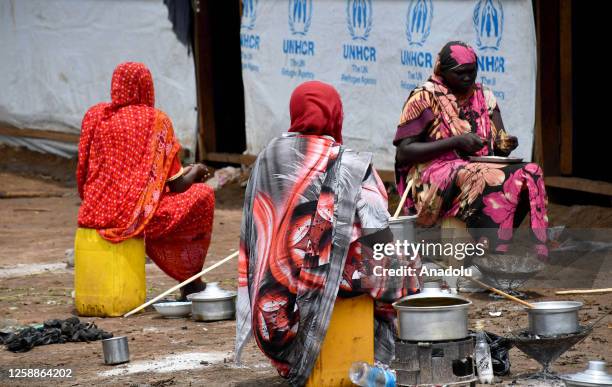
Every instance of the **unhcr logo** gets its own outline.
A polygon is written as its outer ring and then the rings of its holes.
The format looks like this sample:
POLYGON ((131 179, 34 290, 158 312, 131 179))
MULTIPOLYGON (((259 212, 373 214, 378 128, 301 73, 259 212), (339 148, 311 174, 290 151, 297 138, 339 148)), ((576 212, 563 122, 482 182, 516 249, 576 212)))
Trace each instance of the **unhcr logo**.
POLYGON ((431 32, 431 28, 433 15, 433 4, 432 0, 412 0, 409 5, 406 20, 406 33, 409 44, 412 45, 422 46, 425 42, 431 32))
POLYGON ((347 0, 347 25, 351 36, 353 40, 367 40, 372 28, 372 0, 347 0))
MULTIPOLYGON (((350 34, 353 40, 357 40, 367 41, 369 35, 372 28, 372 21, 373 17, 372 6, 372 0, 347 0, 347 26, 350 34)), ((350 61, 357 61, 376 62, 376 48, 359 44, 343 44, 343 58, 350 61)), ((343 80, 355 84, 360 83, 366 78, 362 77, 346 76, 343 75, 343 80)), ((357 66, 352 70, 360 73, 367 73, 367 68, 357 66)))
MULTIPOLYGON (((242 8, 241 29, 247 30, 240 33, 240 39, 241 47, 259 51, 260 45, 260 36, 248 31, 253 30, 255 26, 258 0, 242 0, 242 8)), ((246 65, 246 61, 252 59, 249 55, 243 51, 242 53, 244 65, 246 65)))
POLYGON ((291 31, 293 35, 306 35, 310 26, 311 22, 312 12, 312 0, 289 0, 289 26, 291 31))
MULTIPOLYGON (((289 0, 288 20, 290 29, 293 35, 298 35, 305 36, 307 33, 311 23, 312 13, 312 0, 289 0)), ((315 56, 315 42, 307 40, 289 39, 283 39, 283 53, 288 54, 310 56, 315 56)))
POLYGON ((250 30, 254 28, 256 20, 256 15, 258 0, 242 0, 242 10, 241 27, 250 30))
POLYGON ((479 0, 474 8, 473 21, 476 34, 476 44, 479 49, 489 49, 498 50, 502 39, 504 17, 502 5, 499 0, 479 0))

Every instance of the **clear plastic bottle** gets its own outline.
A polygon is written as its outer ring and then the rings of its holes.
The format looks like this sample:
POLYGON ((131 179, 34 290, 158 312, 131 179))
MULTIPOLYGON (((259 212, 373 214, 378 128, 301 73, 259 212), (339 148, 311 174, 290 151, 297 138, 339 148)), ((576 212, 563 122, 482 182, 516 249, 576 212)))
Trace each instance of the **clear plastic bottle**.
POLYGON ((396 376, 393 370, 382 368, 384 367, 369 364, 365 362, 354 362, 349 371, 350 380, 356 385, 364 387, 396 387, 396 376))
POLYGON ((476 333, 475 356, 476 366, 480 383, 487 384, 492 384, 494 378, 491 358, 490 349, 484 330, 484 324, 482 320, 478 320, 475 327, 476 333))

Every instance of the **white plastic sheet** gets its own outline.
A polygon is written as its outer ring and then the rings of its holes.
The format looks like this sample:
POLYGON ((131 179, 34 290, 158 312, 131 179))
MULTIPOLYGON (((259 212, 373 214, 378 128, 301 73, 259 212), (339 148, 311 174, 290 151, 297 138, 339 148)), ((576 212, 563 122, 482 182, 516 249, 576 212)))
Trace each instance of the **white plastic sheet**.
POLYGON ((288 103, 291 92, 299 84, 312 78, 333 84, 342 96, 345 116, 343 138, 352 149, 374 151, 376 166, 381 169, 393 169, 395 147, 392 143, 402 106, 412 89, 423 82, 431 75, 438 51, 449 40, 463 40, 475 48, 479 57, 478 81, 491 88, 497 96, 507 131, 518 136, 520 145, 514 155, 531 159, 535 109, 536 51, 534 19, 531 0, 500 1, 496 0, 415 0, 407 1, 385 0, 243 0, 241 36, 246 111, 247 153, 257 154, 269 140, 289 127, 288 103))
MULTIPOLYGON (((0 87, 0 121, 21 128, 53 130, 78 133, 83 115, 90 106, 96 103, 110 100, 110 81, 115 66, 124 61, 137 61, 145 63, 153 73, 156 95, 156 107, 166 112, 172 120, 178 137, 183 147, 195 151, 197 122, 195 78, 193 57, 187 55, 187 48, 179 43, 173 32, 167 9, 161 0, 127 0, 123 1, 105 0, 30 0, 26 1, 0 0, 0 87)), ((39 149, 49 148, 51 141, 39 149)), ((28 139, 32 144, 41 141, 28 139)))

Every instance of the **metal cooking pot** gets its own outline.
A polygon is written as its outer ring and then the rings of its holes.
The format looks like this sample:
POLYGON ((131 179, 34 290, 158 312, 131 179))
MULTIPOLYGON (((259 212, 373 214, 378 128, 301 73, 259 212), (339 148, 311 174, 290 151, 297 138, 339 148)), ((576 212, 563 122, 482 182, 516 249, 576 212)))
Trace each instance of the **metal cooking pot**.
POLYGON ((573 301, 548 301, 531 303, 535 308, 526 308, 528 313, 529 323, 529 330, 532 334, 544 336, 553 336, 578 332, 580 329, 578 318, 578 310, 583 306, 583 302, 573 301))
POLYGON ((235 303, 237 292, 224 290, 219 287, 217 282, 212 282, 207 284, 206 289, 200 293, 191 294, 187 297, 192 303, 192 318, 196 321, 213 321, 230 319, 234 318, 236 308, 235 303))
POLYGON ((389 227, 393 235, 395 240, 403 241, 414 242, 416 238, 415 235, 415 224, 417 216, 413 215, 411 216, 400 216, 396 218, 393 217, 389 218, 389 227))
POLYGON ((604 361, 589 361, 588 367, 585 371, 575 374, 563 375, 560 377, 564 382, 567 387, 598 386, 612 386, 612 376, 606 372, 606 365, 604 361))
POLYGON ((398 313, 399 333, 400 339, 408 341, 441 341, 461 339, 468 336, 468 310, 472 302, 459 296, 447 293, 435 288, 425 288, 421 293, 405 297, 392 304, 398 313))

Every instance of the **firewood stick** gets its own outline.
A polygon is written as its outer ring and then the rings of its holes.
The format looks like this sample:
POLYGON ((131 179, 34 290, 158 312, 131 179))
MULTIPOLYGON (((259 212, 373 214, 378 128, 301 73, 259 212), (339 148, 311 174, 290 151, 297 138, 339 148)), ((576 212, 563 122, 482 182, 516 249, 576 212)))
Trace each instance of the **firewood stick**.
POLYGON ((557 291, 554 293, 557 295, 563 295, 580 294, 584 294, 603 293, 612 292, 612 288, 601 288, 599 289, 584 289, 557 291))
POLYGON ((521 304, 529 308, 534 308, 534 305, 504 292, 500 290, 490 286, 485 283, 473 278, 469 277, 463 277, 489 290, 510 300, 521 304))

